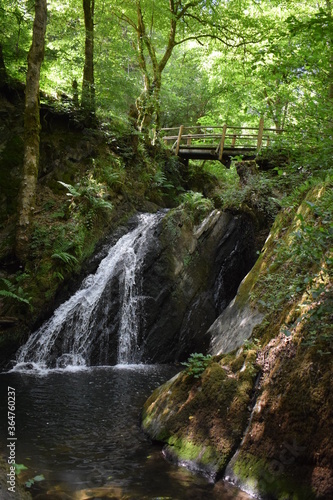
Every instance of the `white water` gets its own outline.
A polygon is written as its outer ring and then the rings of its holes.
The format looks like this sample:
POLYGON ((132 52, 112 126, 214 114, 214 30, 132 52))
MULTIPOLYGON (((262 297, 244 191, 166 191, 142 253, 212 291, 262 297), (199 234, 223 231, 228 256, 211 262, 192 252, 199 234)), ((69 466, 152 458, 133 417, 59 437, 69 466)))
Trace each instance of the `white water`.
POLYGON ((107 323, 113 322, 113 318, 107 318, 109 313, 107 297, 102 298, 105 304, 102 309, 98 305, 103 293, 111 294, 113 289, 107 286, 113 278, 118 278, 115 282, 118 286, 120 313, 118 333, 118 353, 117 360, 118 364, 136 364, 141 362, 141 355, 137 340, 139 331, 141 268, 156 226, 161 218, 161 214, 144 214, 139 216, 139 223, 137 228, 126 234, 110 249, 108 254, 101 262, 95 274, 87 277, 83 282, 79 290, 56 310, 51 318, 47 321, 34 333, 30 337, 25 345, 20 348, 17 357, 17 363, 13 371, 29 369, 38 370, 44 370, 50 368, 66 368, 70 367, 83 368, 90 365, 92 351, 96 351, 96 344, 98 343, 100 364, 107 364, 105 358, 108 346, 108 334, 107 323), (96 332, 101 329, 105 326, 102 336, 96 332))

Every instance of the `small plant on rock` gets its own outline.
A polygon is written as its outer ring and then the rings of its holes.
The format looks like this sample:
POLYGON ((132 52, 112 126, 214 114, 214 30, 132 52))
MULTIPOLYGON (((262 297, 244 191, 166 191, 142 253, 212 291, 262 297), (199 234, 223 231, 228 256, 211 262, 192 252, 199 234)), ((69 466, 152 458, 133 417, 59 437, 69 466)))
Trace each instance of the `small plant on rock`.
POLYGON ((210 212, 214 209, 214 204, 209 198, 205 198, 203 194, 199 192, 189 191, 181 195, 184 208, 186 208, 192 215, 193 221, 196 223, 200 222, 210 212))
POLYGON ((205 355, 201 353, 192 353, 186 362, 180 363, 187 367, 185 373, 194 377, 195 378, 200 378, 202 374, 208 366, 211 360, 211 355, 205 355))

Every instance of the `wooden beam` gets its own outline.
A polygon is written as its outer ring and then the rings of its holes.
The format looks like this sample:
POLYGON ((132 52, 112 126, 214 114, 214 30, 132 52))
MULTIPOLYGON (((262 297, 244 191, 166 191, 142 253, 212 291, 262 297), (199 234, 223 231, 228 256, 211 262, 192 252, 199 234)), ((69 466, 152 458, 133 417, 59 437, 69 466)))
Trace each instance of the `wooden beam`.
POLYGON ((259 127, 259 129, 257 139, 257 150, 259 151, 262 145, 262 141, 264 128, 264 118, 260 118, 259 127))
POLYGON ((218 156, 219 161, 222 161, 223 152, 225 139, 227 127, 227 124, 224 124, 223 128, 222 133, 221 139, 219 147, 219 158, 218 156))
POLYGON ((178 156, 180 145, 182 135, 184 127, 182 124, 179 129, 179 131, 176 145, 175 154, 177 156, 178 156))

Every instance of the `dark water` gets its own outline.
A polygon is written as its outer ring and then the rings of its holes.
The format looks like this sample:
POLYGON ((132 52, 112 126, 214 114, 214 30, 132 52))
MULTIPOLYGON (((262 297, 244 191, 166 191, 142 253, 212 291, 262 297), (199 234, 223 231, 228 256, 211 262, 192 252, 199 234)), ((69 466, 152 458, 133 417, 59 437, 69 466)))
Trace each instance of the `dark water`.
POLYGON ((160 446, 151 443, 140 429, 140 411, 145 400, 156 387, 176 373, 175 368, 165 366, 91 368, 75 372, 49 372, 43 375, 20 373, 0 374, 1 396, 0 400, 1 442, 2 453, 7 460, 7 386, 15 387, 16 397, 16 462, 29 468, 19 476, 25 481, 37 475, 43 475, 46 479, 35 484, 30 491, 40 499, 102 499, 106 498, 123 499, 248 499, 248 496, 223 483, 214 485, 204 478, 193 474, 183 468, 177 468, 164 460, 160 446))

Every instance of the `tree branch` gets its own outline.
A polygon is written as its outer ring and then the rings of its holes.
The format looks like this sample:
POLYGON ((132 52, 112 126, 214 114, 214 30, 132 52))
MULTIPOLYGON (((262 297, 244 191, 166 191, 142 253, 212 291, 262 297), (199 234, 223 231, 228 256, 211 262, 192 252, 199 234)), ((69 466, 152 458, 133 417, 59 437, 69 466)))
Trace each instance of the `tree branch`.
POLYGON ((116 10, 113 9, 112 11, 113 13, 119 20, 124 21, 128 24, 137 32, 138 32, 138 28, 134 21, 129 17, 123 13, 119 14, 118 14, 116 10))

